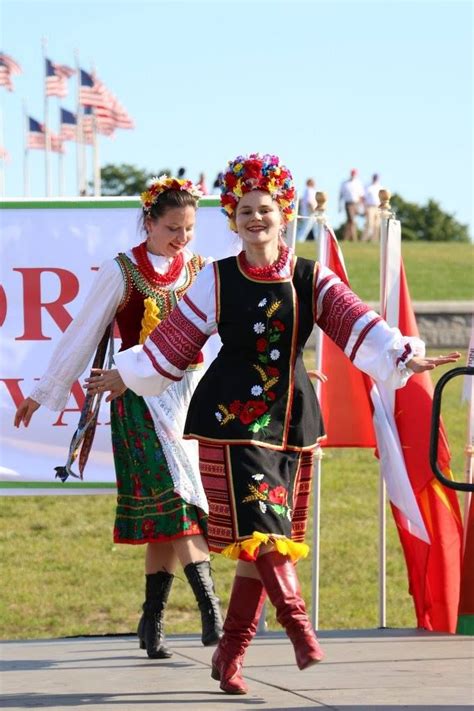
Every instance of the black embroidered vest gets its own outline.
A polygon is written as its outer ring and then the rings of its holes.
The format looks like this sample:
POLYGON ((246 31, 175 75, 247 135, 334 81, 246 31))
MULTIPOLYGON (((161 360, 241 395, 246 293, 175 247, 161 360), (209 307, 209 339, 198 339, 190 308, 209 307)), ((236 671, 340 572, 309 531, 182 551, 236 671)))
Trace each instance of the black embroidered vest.
POLYGON ((303 363, 303 348, 312 331, 314 322, 313 297, 315 262, 303 259, 296 259, 292 278, 277 280, 256 280, 246 275, 241 269, 236 257, 232 257, 215 262, 218 330, 223 346, 196 389, 189 408, 185 431, 185 435, 204 440, 258 445, 278 449, 299 449, 312 447, 324 432, 317 399, 303 363))

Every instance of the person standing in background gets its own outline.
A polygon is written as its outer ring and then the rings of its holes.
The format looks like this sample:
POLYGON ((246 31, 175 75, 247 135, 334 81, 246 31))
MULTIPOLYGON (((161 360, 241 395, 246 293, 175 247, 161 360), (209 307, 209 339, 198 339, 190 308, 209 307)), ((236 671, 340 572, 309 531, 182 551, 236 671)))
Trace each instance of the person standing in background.
POLYGON ((343 236, 343 240, 358 241, 356 219, 360 208, 363 204, 364 194, 364 188, 358 176, 358 170, 352 169, 350 173, 350 178, 343 182, 341 185, 339 197, 339 211, 344 206, 346 213, 346 221, 344 225, 343 236))
POLYGON ((379 192, 382 188, 380 183, 378 174, 374 173, 372 177, 372 182, 366 186, 364 199, 365 207, 365 222, 362 237, 363 242, 369 241, 378 242, 380 234, 380 214, 379 207, 380 201, 379 196, 379 192))
POLYGON ((308 178, 306 182, 306 186, 299 203, 299 215, 302 219, 299 220, 296 239, 299 242, 303 242, 307 240, 314 240, 315 237, 313 229, 315 221, 314 212, 317 206, 316 197, 316 188, 314 179, 308 178))

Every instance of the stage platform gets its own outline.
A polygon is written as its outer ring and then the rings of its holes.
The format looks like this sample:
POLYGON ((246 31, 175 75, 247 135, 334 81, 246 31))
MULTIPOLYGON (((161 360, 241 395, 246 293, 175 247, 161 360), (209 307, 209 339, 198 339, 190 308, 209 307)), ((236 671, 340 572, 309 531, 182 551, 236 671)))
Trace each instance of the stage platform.
POLYGON ((295 709, 368 710, 421 709, 456 711, 472 709, 474 704, 474 637, 441 635, 415 630, 322 631, 320 638, 326 654, 323 662, 300 673, 296 666, 291 645, 283 634, 270 632, 256 637, 247 654, 244 674, 250 690, 247 696, 226 696, 210 676, 210 664, 213 648, 202 648, 197 635, 169 637, 175 655, 169 660, 149 660, 133 636, 86 637, 35 641, 14 641, 1 643, 2 667, 2 709, 35 708, 61 710, 71 709, 129 711, 156 709, 162 711, 210 711, 252 709, 279 711, 295 709))

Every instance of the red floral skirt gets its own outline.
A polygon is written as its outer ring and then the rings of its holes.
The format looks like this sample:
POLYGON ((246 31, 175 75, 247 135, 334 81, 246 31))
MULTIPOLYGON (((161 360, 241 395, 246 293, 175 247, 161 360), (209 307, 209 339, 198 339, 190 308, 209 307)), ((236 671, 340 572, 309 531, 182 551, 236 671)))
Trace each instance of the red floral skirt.
POLYGON ((254 560, 261 544, 270 540, 277 543, 277 549, 295 559, 306 555, 308 548, 303 543, 306 531, 313 466, 313 451, 278 451, 261 447, 242 445, 212 444, 200 442, 199 447, 201 478, 209 502, 208 539, 210 550, 235 558, 254 560))

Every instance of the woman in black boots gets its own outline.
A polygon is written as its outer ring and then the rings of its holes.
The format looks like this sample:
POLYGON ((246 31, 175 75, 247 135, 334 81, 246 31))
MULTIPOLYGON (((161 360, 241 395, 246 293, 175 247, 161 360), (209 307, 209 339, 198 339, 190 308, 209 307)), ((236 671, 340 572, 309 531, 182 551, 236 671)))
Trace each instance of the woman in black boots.
MULTIPOLYGON (((138 630, 140 645, 151 658, 167 658, 172 655, 165 642, 163 617, 178 562, 182 565, 201 612, 203 645, 215 645, 223 633, 219 601, 215 593, 210 568, 206 531, 208 505, 199 474, 197 443, 181 440, 186 412, 193 391, 200 377, 203 356, 197 352, 186 367, 183 378, 176 382, 161 396, 144 398, 124 388, 111 405, 111 428, 118 491, 114 538, 115 543, 146 544, 145 570, 146 576, 145 600, 138 630)), ((15 418, 15 426, 28 425, 33 413, 42 404, 56 411, 64 408, 73 382, 83 372, 109 324, 115 320, 122 340, 122 349, 142 343, 153 328, 171 312, 205 264, 204 259, 191 253, 186 246, 193 236, 196 209, 200 193, 190 181, 160 176, 141 197, 142 205, 141 219, 146 238, 140 245, 104 263, 82 309, 58 344, 47 371, 30 396, 19 405, 15 418)))
POLYGON ((212 658, 212 675, 227 694, 245 694, 248 690, 241 673, 245 651, 252 641, 266 594, 275 607, 277 617, 292 642, 298 667, 304 669, 322 660, 323 654, 305 609, 294 563, 309 552, 304 542, 312 472, 313 451, 324 434, 317 399, 303 363, 303 348, 316 322, 357 365, 378 380, 389 379, 401 388, 410 375, 457 359, 458 353, 444 358, 424 358, 424 344, 417 339, 403 337, 397 329, 391 329, 328 269, 311 260, 297 258, 281 239, 287 222, 294 217, 295 193, 291 174, 275 155, 238 156, 228 166, 221 183, 221 203, 233 230, 237 232, 246 251, 206 266, 170 317, 153 331, 142 348, 129 350, 115 356, 118 371, 103 371, 88 382, 92 391, 102 382, 113 397, 125 384, 145 397, 164 390, 170 382, 182 377, 185 366, 217 327, 223 346, 193 393, 186 420, 185 437, 199 440, 200 471, 210 508, 208 531, 209 548, 238 561, 222 638, 212 658))

